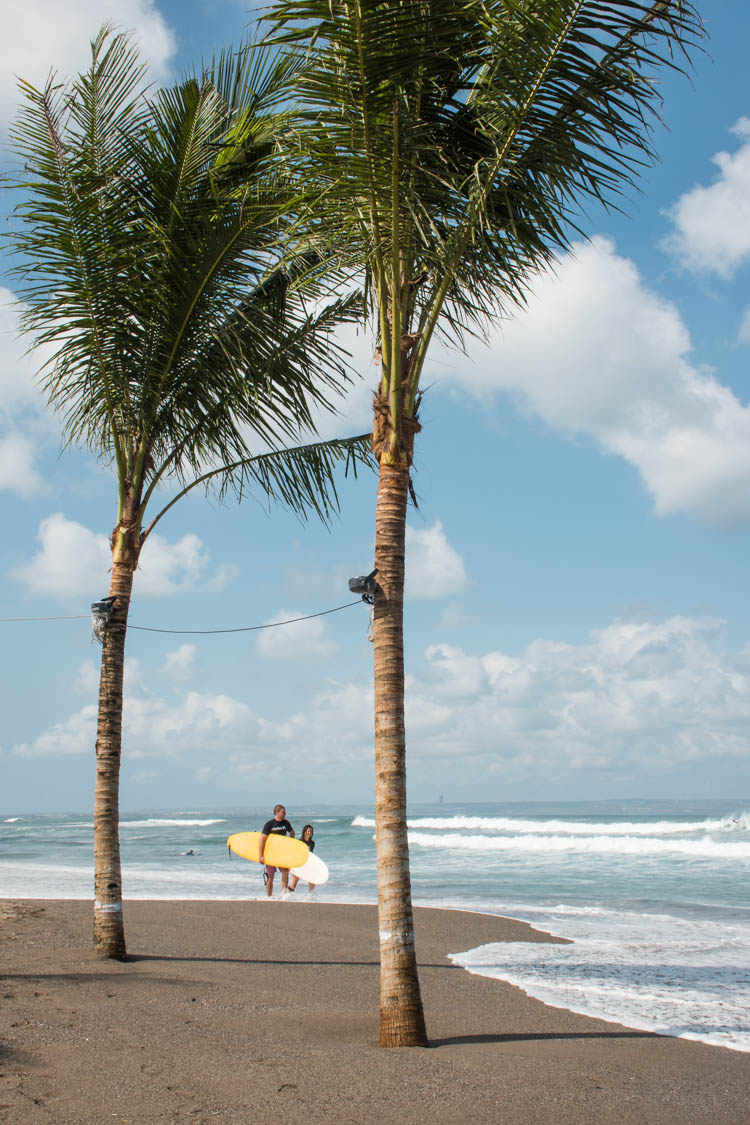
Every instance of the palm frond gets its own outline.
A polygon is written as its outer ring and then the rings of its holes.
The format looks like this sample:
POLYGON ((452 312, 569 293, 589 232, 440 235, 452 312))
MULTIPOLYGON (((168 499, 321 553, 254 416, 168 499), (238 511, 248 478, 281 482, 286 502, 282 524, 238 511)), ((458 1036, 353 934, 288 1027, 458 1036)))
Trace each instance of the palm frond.
POLYGON ((231 490, 239 500, 248 494, 261 498, 267 504, 282 504, 303 520, 314 514, 327 524, 338 509, 339 503, 336 481, 342 466, 345 477, 351 474, 356 477, 360 468, 374 469, 370 433, 344 439, 336 439, 258 454, 207 471, 186 485, 152 520, 141 536, 144 541, 164 515, 188 492, 202 484, 208 489, 218 484, 218 494, 223 497, 231 490))
POLYGON ((66 88, 51 83, 41 92, 24 83, 25 107, 13 134, 27 171, 15 185, 24 192, 17 243, 20 296, 27 302, 26 329, 53 353, 43 377, 51 404, 61 412, 68 441, 86 443, 106 458, 115 456, 121 481, 137 480, 148 496, 164 474, 185 481, 211 464, 235 464, 253 459, 249 442, 280 449, 312 426, 313 410, 332 408, 348 377, 346 357, 332 340, 334 325, 358 315, 358 297, 330 297, 337 276, 335 264, 317 250, 309 228, 300 226, 307 193, 283 156, 281 138, 288 116, 289 86, 299 61, 245 45, 221 54, 201 71, 149 96, 143 92, 143 69, 128 39, 104 29, 92 46, 92 68, 66 88))
POLYGON ((370 269, 379 308, 396 300, 412 310, 411 325, 422 332, 418 370, 434 330, 459 339, 523 299, 529 276, 570 242, 588 198, 611 207, 634 186, 640 168, 655 157, 650 131, 659 114, 658 71, 684 67, 703 30, 693 4, 679 0, 406 0, 394 5, 381 0, 280 0, 268 9, 269 41, 307 65, 298 80, 301 120, 296 142, 319 189, 321 223, 354 261, 370 269), (416 295, 406 292, 413 277, 425 277, 416 295), (396 277, 391 261, 401 264, 401 277, 396 277), (399 169, 395 195, 392 169, 399 169))

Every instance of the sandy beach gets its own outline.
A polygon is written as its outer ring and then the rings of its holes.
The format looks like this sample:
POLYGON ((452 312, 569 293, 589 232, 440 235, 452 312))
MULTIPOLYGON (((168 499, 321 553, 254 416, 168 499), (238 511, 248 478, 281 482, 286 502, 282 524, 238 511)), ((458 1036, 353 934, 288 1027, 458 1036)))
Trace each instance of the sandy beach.
POLYGON ((472 975, 450 963, 447 956, 487 942, 555 940, 517 921, 455 911, 416 909, 415 925, 430 1049, 383 1050, 377 1046, 377 927, 374 907, 282 902, 137 901, 126 904, 129 963, 99 961, 90 953, 91 903, 76 901, 0 901, 0 1121, 21 1125, 102 1125, 107 1122, 264 1125, 279 1121, 363 1123, 373 1121, 414 1125, 484 1121, 527 1125, 739 1123, 750 1120, 750 1059, 747 1054, 630 1029, 547 1006, 504 983, 472 975))

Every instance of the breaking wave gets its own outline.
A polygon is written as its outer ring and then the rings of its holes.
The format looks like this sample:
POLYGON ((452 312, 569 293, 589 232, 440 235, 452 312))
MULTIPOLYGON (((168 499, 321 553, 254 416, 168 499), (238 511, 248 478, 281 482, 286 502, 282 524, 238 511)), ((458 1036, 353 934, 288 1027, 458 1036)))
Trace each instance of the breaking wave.
POLYGON ((698 858, 750 861, 750 842, 734 842, 716 841, 707 836, 691 840, 603 836, 580 837, 527 835, 505 836, 476 836, 456 834, 436 835, 409 831, 408 836, 410 845, 428 849, 448 849, 481 852, 568 853, 652 855, 678 854, 698 858))
MULTIPOLYGON (((475 817, 465 816, 408 818, 407 823, 409 828, 441 830, 469 830, 548 835, 591 836, 640 836, 647 837, 684 835, 690 833, 724 833, 750 831, 750 812, 744 811, 718 819, 708 819, 690 822, 658 821, 637 823, 627 821, 610 823, 598 822, 573 822, 555 819, 545 820, 534 820, 499 817, 475 817)), ((352 827, 375 828, 375 819, 357 815, 352 822, 352 827)))

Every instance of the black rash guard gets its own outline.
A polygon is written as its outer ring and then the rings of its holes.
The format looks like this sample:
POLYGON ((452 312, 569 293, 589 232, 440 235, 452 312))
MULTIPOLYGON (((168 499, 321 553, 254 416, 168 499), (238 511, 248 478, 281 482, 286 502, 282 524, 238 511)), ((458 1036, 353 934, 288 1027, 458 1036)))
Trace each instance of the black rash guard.
POLYGON ((261 835, 279 834, 286 835, 293 833, 293 829, 289 821, 285 819, 277 821, 274 817, 263 826, 261 831, 261 835))

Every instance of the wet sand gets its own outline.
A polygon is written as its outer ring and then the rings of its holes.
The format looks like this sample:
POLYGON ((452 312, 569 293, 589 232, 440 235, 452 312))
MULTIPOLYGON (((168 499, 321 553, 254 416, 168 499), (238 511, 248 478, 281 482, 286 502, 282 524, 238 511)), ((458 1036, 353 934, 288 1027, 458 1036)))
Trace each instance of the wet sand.
POLYGON ((381 1050, 378 1046, 378 954, 376 908, 299 902, 127 902, 128 963, 96 960, 90 950, 91 902, 1 900, 0 917, 0 1121, 15 1125, 153 1125, 270 1125, 279 1121, 322 1123, 577 1125, 717 1125, 750 1122, 750 1055, 643 1032, 549 1007, 504 983, 468 974, 446 957, 489 941, 555 941, 521 922, 464 912, 416 909, 415 926, 430 1049, 381 1050))

